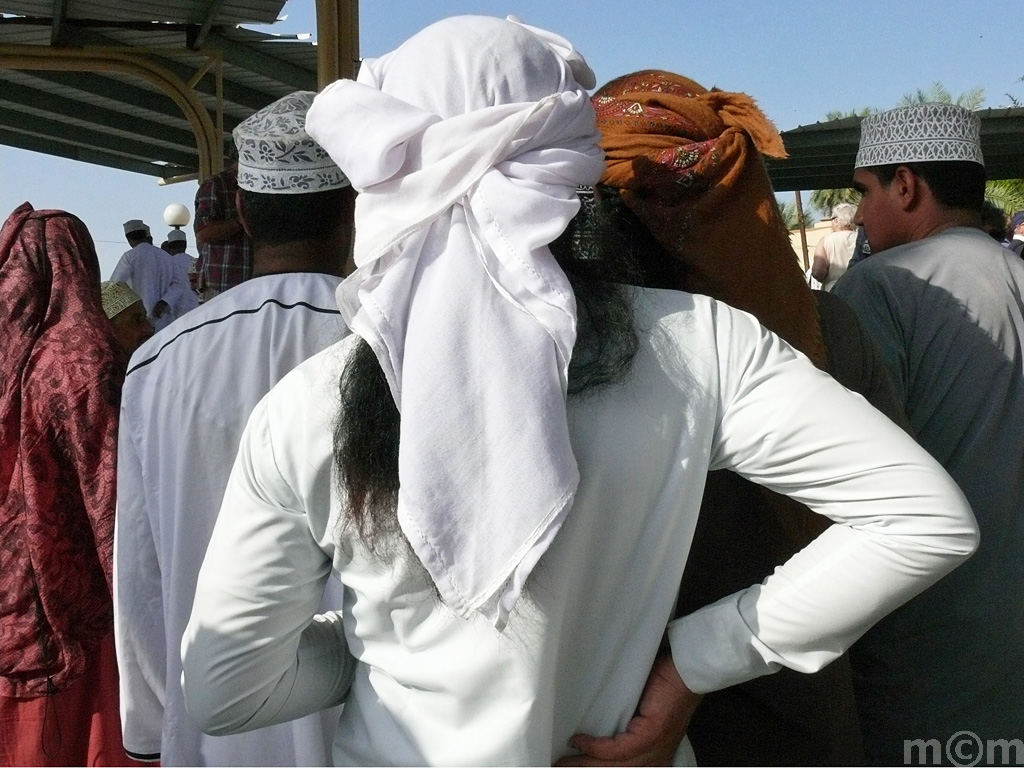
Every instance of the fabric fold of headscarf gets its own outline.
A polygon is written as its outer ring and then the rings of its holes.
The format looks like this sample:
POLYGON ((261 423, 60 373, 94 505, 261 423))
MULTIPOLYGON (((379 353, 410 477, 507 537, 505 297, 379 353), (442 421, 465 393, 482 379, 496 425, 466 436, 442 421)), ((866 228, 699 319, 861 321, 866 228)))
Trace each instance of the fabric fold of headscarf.
POLYGON ((573 500, 578 473, 569 438, 565 403, 569 360, 575 339, 575 304, 571 288, 546 246, 562 232, 579 208, 575 187, 596 183, 604 167, 589 97, 580 84, 594 76, 564 38, 509 20, 467 16, 448 19, 428 27, 390 54, 362 62, 358 81, 337 81, 317 96, 307 118, 307 132, 325 148, 359 192, 356 205, 355 272, 338 288, 338 305, 349 326, 374 349, 401 413, 398 515, 400 526, 448 605, 463 617, 479 610, 501 629, 532 569, 557 532, 573 500))
POLYGON ((815 303, 792 248, 761 156, 786 157, 785 148, 777 129, 747 94, 709 90, 682 76, 659 70, 644 70, 615 79, 597 91, 593 98, 608 164, 601 183, 620 189, 623 200, 678 262, 679 283, 673 287, 714 297, 753 314, 766 326, 823 367, 826 359, 815 303))

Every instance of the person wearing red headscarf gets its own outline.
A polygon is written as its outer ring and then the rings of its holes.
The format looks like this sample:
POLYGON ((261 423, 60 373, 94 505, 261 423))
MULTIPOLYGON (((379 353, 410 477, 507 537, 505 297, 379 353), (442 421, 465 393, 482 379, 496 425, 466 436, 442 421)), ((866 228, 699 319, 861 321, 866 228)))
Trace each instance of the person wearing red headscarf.
POLYGON ((82 220, 60 210, 35 210, 25 202, 10 215, 0 232, 0 454, 0 765, 132 765, 121 746, 113 630, 111 580, 118 410, 126 360, 117 345, 101 306, 99 266, 93 242, 82 220))
MULTIPOLYGON (((684 76, 660 70, 645 70, 615 78, 592 97, 607 163, 597 194, 626 208, 653 239, 643 258, 658 261, 657 287, 704 294, 748 312, 848 388, 859 393, 902 427, 906 422, 874 349, 844 303, 829 294, 812 292, 806 283, 778 209, 763 157, 787 157, 779 131, 747 94, 706 88, 684 76)), ((846 654, 812 676, 787 669, 706 694, 687 731, 699 764, 717 765, 854 765, 864 760, 848 658, 846 654)), ((692 546, 680 586, 676 615, 688 615, 752 583, 760 582, 822 531, 827 521, 793 500, 756 485, 734 473, 720 470, 708 474, 692 546)), ((592 756, 624 761, 635 756, 632 749, 667 747, 670 756, 675 744, 641 737, 656 717, 640 718, 616 740, 581 740, 592 756)), ((659 700, 657 663, 645 699, 648 710, 667 709, 669 699, 659 700)))

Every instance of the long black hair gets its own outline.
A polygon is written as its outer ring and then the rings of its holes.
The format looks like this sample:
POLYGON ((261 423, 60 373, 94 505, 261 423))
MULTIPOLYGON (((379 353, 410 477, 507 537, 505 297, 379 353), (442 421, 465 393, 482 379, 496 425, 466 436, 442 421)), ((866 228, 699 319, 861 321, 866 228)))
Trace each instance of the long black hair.
MULTIPOLYGON (((616 189, 602 187, 580 189, 581 211, 549 249, 572 285, 577 305, 577 336, 569 368, 569 397, 578 397, 618 383, 628 375, 639 344, 634 322, 631 285, 666 285, 672 261, 622 201, 616 189)), ((399 485, 398 462, 400 415, 375 354, 365 341, 360 340, 346 362, 339 384, 341 404, 334 428, 334 458, 346 510, 345 524, 351 524, 371 551, 387 554, 399 531, 396 512, 399 485)))

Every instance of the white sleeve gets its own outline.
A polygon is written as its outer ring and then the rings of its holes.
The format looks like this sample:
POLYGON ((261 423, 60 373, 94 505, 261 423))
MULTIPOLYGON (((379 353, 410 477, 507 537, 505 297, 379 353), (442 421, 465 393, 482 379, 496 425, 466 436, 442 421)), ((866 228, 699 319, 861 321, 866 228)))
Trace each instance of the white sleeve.
POLYGON ((127 253, 120 258, 111 275, 110 282, 124 282, 134 289, 132 281, 134 270, 134 263, 128 259, 127 253))
POLYGON ((954 481, 917 443, 859 396, 843 388, 750 316, 718 304, 716 329, 720 374, 720 409, 711 468, 732 470, 775 491, 789 495, 837 523, 774 572, 764 583, 745 589, 669 624, 669 634, 674 660, 682 678, 694 692, 710 692, 786 667, 809 673, 818 670, 840 655, 876 621, 932 584, 970 556, 978 545, 978 529, 969 505, 954 481))
POLYGON ((167 304, 176 318, 193 307, 187 306, 188 296, 191 291, 186 272, 182 272, 181 265, 175 256, 169 254, 165 257, 170 261, 170 279, 167 289, 161 297, 167 304))
POLYGON ((177 284, 177 294, 174 304, 170 305, 177 318, 199 306, 198 297, 192 289, 189 278, 189 263, 184 259, 179 259, 176 255, 174 262, 174 279, 177 284))
MULTIPOLYGON (((203 731, 213 735, 243 732, 303 716, 342 702, 351 682, 356 663, 349 653, 339 615, 316 615, 332 565, 311 532, 303 501, 282 475, 275 457, 266 397, 250 416, 199 577, 192 614, 182 642, 183 688, 187 709, 203 731)), ((329 464, 318 469, 329 481, 330 452, 310 450, 310 454, 329 464)))
POLYGON ((163 713, 166 685, 166 644, 160 567, 144 490, 146 486, 142 464, 133 436, 134 422, 127 404, 136 402, 130 383, 125 386, 119 427, 117 483, 117 508, 115 518, 114 556, 114 593, 115 635, 119 674, 121 720, 124 749, 139 759, 157 759, 161 751, 163 713))

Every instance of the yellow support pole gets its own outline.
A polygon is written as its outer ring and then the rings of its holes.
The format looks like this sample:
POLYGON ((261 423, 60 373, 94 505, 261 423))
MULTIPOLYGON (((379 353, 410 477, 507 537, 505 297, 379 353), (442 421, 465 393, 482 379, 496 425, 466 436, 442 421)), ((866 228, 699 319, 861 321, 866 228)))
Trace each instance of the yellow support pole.
POLYGON ((318 89, 322 89, 339 78, 355 78, 359 60, 359 25, 358 0, 316 0, 317 27, 318 75, 318 89))

